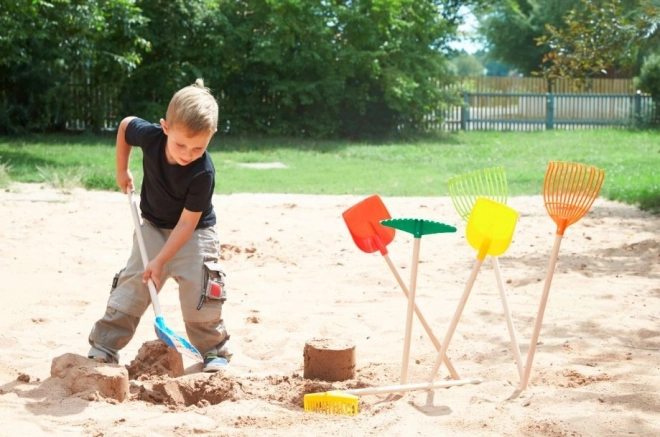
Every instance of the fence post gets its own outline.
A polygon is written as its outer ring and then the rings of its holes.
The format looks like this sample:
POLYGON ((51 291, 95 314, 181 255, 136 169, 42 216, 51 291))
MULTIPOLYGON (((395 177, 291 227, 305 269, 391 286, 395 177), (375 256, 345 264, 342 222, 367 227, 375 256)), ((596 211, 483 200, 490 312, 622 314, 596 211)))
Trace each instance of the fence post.
POLYGON ((547 93, 546 108, 546 130, 552 130, 554 126, 554 95, 551 93, 547 93))
POLYGON ((466 131, 467 129, 467 125, 469 117, 469 108, 470 100, 469 93, 466 91, 463 92, 464 103, 462 107, 461 114, 461 130, 466 131))
POLYGON ((641 111, 641 91, 637 90, 634 96, 634 118, 633 122, 635 126, 638 126, 642 124, 641 111))

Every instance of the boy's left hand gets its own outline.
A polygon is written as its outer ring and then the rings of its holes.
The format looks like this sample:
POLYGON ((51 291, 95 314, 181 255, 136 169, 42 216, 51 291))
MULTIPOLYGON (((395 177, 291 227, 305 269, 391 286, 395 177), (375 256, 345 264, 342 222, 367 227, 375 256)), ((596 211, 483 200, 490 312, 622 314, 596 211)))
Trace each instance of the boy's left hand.
POLYGON ((161 284, 160 283, 160 279, 162 275, 163 265, 156 258, 148 263, 144 271, 143 276, 143 281, 146 285, 149 279, 150 279, 155 283, 156 289, 160 289, 161 284))

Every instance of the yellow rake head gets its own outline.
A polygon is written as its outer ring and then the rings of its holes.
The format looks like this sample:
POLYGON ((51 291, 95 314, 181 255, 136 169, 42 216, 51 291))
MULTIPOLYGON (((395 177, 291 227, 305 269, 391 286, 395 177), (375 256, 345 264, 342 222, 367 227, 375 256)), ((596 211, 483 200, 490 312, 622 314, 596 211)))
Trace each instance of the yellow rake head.
POLYGON ((456 210, 463 220, 467 221, 478 197, 483 197, 506 205, 508 194, 508 187, 504 168, 500 167, 479 170, 451 177, 448 182, 452 201, 456 210))
POLYGON ((304 410, 309 411, 327 414, 350 415, 354 415, 358 414, 358 397, 354 395, 348 394, 337 390, 321 393, 313 393, 304 395, 304 410))

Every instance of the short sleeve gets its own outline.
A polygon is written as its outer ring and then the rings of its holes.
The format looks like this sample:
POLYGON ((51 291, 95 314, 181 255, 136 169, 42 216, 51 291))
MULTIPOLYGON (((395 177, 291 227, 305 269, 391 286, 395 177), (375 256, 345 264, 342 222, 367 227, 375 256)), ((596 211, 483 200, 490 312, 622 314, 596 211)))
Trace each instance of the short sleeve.
POLYGON ((129 122, 125 131, 125 139, 127 143, 133 146, 137 146, 143 148, 151 144, 157 143, 160 138, 164 135, 161 124, 150 123, 143 119, 139 118, 135 118, 129 122))
POLYGON ((206 211, 212 206, 212 197, 215 185, 213 172, 208 171, 204 171, 195 176, 192 180, 189 186, 185 202, 185 209, 194 212, 201 212, 206 211))

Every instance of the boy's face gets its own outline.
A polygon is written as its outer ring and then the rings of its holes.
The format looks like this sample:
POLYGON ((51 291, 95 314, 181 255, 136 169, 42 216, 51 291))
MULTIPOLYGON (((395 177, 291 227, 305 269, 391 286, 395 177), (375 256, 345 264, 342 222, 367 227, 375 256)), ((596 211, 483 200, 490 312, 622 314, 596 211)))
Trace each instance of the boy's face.
POLYGON ((166 147, 166 156, 169 163, 185 166, 198 159, 203 155, 214 133, 206 132, 202 132, 190 135, 189 132, 176 126, 170 128, 165 120, 161 119, 160 122, 164 132, 168 136, 166 147))

